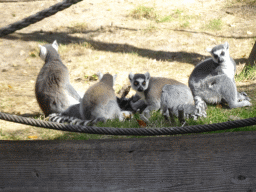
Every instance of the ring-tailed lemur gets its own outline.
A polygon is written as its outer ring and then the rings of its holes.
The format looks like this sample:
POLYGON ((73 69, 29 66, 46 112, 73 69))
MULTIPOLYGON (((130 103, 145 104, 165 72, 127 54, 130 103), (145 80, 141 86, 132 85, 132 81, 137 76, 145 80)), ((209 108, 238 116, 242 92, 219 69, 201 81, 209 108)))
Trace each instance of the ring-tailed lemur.
MULTIPOLYGON (((205 107, 199 110, 200 114, 196 112, 197 108, 195 107, 193 97, 188 87, 182 83, 175 80, 166 78, 158 77, 150 77, 150 74, 148 72, 144 74, 136 74, 130 73, 129 78, 132 88, 135 90, 137 95, 146 102, 147 106, 141 115, 141 119, 147 122, 150 115, 150 111, 154 110, 163 109, 164 116, 166 117, 173 114, 177 115, 179 110, 185 113, 191 113, 189 114, 197 113, 198 116, 203 116, 205 112, 205 107), (190 108, 191 110, 187 109, 190 108)), ((136 106, 136 103, 132 104, 136 106)), ((197 105, 200 107, 200 104, 197 105)), ((172 120, 172 116, 171 117, 172 120)))
POLYGON ((82 99, 77 92, 70 83, 69 77, 69 73, 67 68, 62 62, 58 53, 58 45, 56 40, 51 44, 47 44, 43 46, 39 45, 40 49, 40 54, 39 52, 40 57, 45 63, 41 69, 38 75, 35 86, 35 93, 37 101, 40 107, 46 116, 52 113, 60 113, 65 111, 70 105, 78 103, 82 99))
POLYGON ((194 120, 197 120, 197 118, 202 116, 205 117, 207 116, 206 111, 207 106, 206 105, 201 99, 202 98, 196 97, 194 99, 191 91, 188 86, 184 85, 172 85, 168 84, 163 86, 161 98, 161 108, 163 112, 164 117, 168 120, 170 116, 171 122, 174 122, 174 116, 178 117, 179 121, 183 126, 185 122, 185 118, 189 118, 193 117, 194 120))
POLYGON ((71 106, 68 110, 61 114, 51 114, 49 120, 56 122, 66 122, 77 125, 88 125, 88 123, 94 124, 99 121, 103 121, 104 122, 108 119, 112 119, 117 118, 121 121, 124 120, 125 116, 129 116, 132 114, 126 111, 122 111, 118 105, 117 100, 113 86, 117 75, 113 76, 110 74, 106 74, 98 73, 99 79, 100 81, 95 84, 88 89, 85 93, 81 102, 80 105, 71 106), (77 109, 79 106, 79 111, 81 118, 79 119, 72 117, 67 117, 72 115, 68 114, 72 111, 71 107, 73 107, 74 111, 77 113, 77 109))
POLYGON ((251 106, 250 100, 245 92, 238 93, 237 90, 234 78, 236 67, 235 61, 230 57, 229 50, 229 45, 226 41, 225 43, 216 46, 211 49, 206 49, 212 56, 212 58, 207 59, 196 66, 192 72, 189 78, 189 86, 194 96, 198 96, 207 103, 212 103, 210 104, 218 103, 222 101, 227 102, 230 108, 234 108, 247 106, 251 106))

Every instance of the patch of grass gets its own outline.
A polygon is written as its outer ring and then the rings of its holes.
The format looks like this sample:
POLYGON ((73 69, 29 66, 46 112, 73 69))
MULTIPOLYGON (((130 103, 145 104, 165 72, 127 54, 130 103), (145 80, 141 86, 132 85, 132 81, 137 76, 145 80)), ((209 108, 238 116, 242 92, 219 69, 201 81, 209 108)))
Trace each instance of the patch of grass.
POLYGON ((73 25, 67 28, 69 29, 71 33, 81 33, 85 32, 88 28, 88 27, 87 23, 74 23, 76 24, 71 24, 73 25))
POLYGON ((232 1, 228 3, 234 4, 238 3, 242 3, 250 5, 256 5, 256 0, 230 0, 232 1))
POLYGON ((214 31, 218 31, 221 30, 221 29, 223 25, 222 20, 220 19, 213 19, 209 21, 209 22, 205 27, 206 29, 214 31))
POLYGON ((145 30, 145 31, 150 32, 152 32, 156 30, 158 28, 156 26, 151 23, 152 24, 149 24, 145 30))
POLYGON ((156 20, 157 23, 169 22, 173 20, 173 19, 171 15, 167 15, 167 16, 160 17, 157 19, 156 20))
POLYGON ((189 15, 184 14, 184 10, 178 9, 176 9, 176 11, 175 9, 171 15, 163 16, 160 17, 160 15, 156 21, 158 23, 166 22, 170 22, 172 21, 174 25, 177 23, 176 27, 187 28, 189 27, 192 20, 193 18, 195 23, 197 19, 198 21, 198 17, 197 16, 189 15))
MULTIPOLYGON (((5 140, 18 140, 31 139, 35 135, 35 139, 54 140, 80 140, 103 139, 131 138, 142 138, 147 136, 119 136, 107 135, 91 134, 81 133, 67 132, 55 130, 34 128, 38 130, 35 133, 29 129, 18 131, 12 133, 4 132, 0 128, 0 139, 5 140), (31 138, 28 136, 32 136, 31 138)), ((190 119, 186 119, 187 125, 198 125, 218 123, 223 122, 232 121, 236 119, 244 119, 256 116, 256 108, 254 99, 252 99, 253 105, 252 107, 246 107, 234 109, 230 109, 225 105, 208 105, 207 114, 207 118, 201 118, 197 120, 190 119)), ((108 120, 106 123, 100 122, 95 125, 97 127, 110 127, 122 129, 125 128, 131 128, 140 129, 140 124, 136 121, 140 118, 138 113, 134 113, 134 118, 120 122, 118 119, 108 120)), ((177 127, 181 126, 176 117, 175 122, 169 123, 171 122, 166 121, 160 111, 156 111, 151 113, 151 117, 149 119, 150 122, 148 123, 146 128, 150 129, 154 128, 173 127, 177 127)), ((256 131, 256 126, 250 126, 248 127, 244 127, 226 130, 214 131, 201 133, 203 134, 220 133, 225 132, 248 131, 256 131)), ((45 120, 44 116, 37 116, 36 119, 40 119, 45 120)))
POLYGON ((256 66, 245 65, 245 66, 240 74, 236 75, 235 77, 236 81, 237 81, 240 82, 238 81, 251 80, 255 80, 256 78, 256 66))
POLYGON ((186 21, 180 25, 181 28, 185 28, 189 27, 190 23, 189 21, 186 21))
POLYGON ((157 15, 154 7, 149 7, 142 5, 138 6, 137 8, 133 9, 129 15, 134 18, 137 19, 144 19, 142 18, 149 19, 156 19, 157 15))
POLYGON ((174 12, 175 15, 179 16, 183 14, 183 10, 178 9, 177 8, 174 12))
POLYGON ((94 49, 94 47, 91 43, 87 42, 83 42, 81 45, 86 48, 90 49, 94 49))

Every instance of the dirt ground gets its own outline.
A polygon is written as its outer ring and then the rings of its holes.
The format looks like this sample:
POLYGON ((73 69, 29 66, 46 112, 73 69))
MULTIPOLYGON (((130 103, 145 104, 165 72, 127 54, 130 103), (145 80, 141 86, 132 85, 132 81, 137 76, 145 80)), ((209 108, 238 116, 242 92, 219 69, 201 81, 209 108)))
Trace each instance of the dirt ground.
MULTIPOLYGON (((35 116, 42 114, 36 101, 34 90, 36 78, 43 64, 38 55, 38 44, 52 43, 56 39, 59 44, 59 52, 64 64, 68 67, 72 84, 78 91, 83 92, 94 82, 88 81, 88 77, 99 71, 119 74, 115 88, 117 92, 123 85, 128 83, 128 73, 131 71, 135 73, 149 71, 152 76, 162 76, 176 79, 186 84, 190 74, 196 64, 209 56, 205 49, 227 41, 230 46, 230 54, 236 60, 238 73, 242 69, 256 39, 256 1, 220 0, 184 0, 178 1, 156 0, 143 0, 139 1, 131 0, 97 0, 91 1, 85 0, 57 14, 7 36, 0 38, 0 111, 13 114, 28 114, 35 116), (153 7, 159 19, 133 19, 131 12, 140 5, 153 7), (221 20, 220 29, 214 30, 210 24, 214 20, 221 20), (164 23, 160 20, 166 16, 172 16, 170 20, 164 23)), ((34 14, 59 2, 55 1, 44 1, 5 3, 0 3, 0 28, 34 14)), ((37 134, 37 128, 7 122, 0 120, 0 133, 19 133, 26 129, 31 129, 28 134, 37 134)), ((251 81, 237 83, 238 89, 248 91, 255 88, 256 82, 251 81)))

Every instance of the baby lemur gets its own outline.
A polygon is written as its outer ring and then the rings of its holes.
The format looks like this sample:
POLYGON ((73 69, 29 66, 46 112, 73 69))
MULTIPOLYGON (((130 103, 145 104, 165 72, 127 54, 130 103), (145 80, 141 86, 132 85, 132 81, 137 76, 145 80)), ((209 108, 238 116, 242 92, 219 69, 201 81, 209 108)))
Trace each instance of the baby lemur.
POLYGON ((41 69, 38 75, 35 86, 35 93, 37 101, 40 107, 46 116, 52 113, 59 113, 63 112, 71 105, 78 103, 82 99, 77 92, 70 83, 69 77, 69 73, 67 68, 62 62, 58 53, 58 45, 56 40, 51 44, 47 44, 43 46, 39 45, 40 49, 40 54, 39 52, 40 57, 45 63, 41 69))
MULTIPOLYGON (((147 122, 150 115, 150 111, 155 110, 162 109, 165 117, 170 116, 173 121, 172 114, 178 116, 179 111, 196 116, 203 116, 205 111, 205 106, 200 106, 200 102, 196 108, 192 94, 190 90, 187 86, 182 83, 175 80, 161 77, 150 77, 150 74, 148 72, 144 74, 136 74, 130 73, 129 78, 132 88, 136 91, 136 95, 146 102, 147 106, 144 110, 141 115, 141 119, 147 122), (200 114, 195 110, 199 107, 204 107, 199 109, 200 114)), ((131 103, 132 107, 136 108, 136 101, 135 103, 131 103)))
POLYGON ((111 74, 106 74, 98 73, 99 79, 100 81, 93 85, 86 91, 80 104, 72 106, 63 113, 61 114, 54 114, 50 115, 50 121, 61 122, 67 122, 72 124, 81 125, 88 125, 88 123, 94 124, 99 121, 103 121, 104 122, 108 119, 112 119, 117 118, 121 121, 124 120, 125 116, 129 116, 131 113, 126 111, 122 111, 118 105, 117 100, 113 86, 117 75, 112 76, 111 74), (73 117, 66 117, 64 115, 75 116, 69 113, 73 111, 72 110, 76 113, 79 106, 80 117, 82 118, 78 119, 73 117))
POLYGON ((229 52, 229 45, 226 41, 224 44, 217 45, 211 49, 206 49, 212 56, 212 58, 207 59, 196 66, 192 72, 189 78, 189 86, 194 96, 199 97, 207 103, 212 103, 210 104, 219 103, 223 101, 227 103, 230 108, 234 108, 247 106, 251 106, 250 100, 245 92, 238 93, 234 78, 236 67, 235 61, 230 57, 229 52))

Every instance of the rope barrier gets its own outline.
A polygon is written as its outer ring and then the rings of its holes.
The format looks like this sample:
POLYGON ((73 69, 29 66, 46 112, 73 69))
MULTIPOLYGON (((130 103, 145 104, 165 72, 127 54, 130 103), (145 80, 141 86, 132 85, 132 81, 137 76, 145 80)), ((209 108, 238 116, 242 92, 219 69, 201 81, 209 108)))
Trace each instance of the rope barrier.
POLYGON ((222 123, 209 124, 205 125, 197 125, 181 127, 177 127, 155 128, 121 128, 99 127, 83 126, 77 125, 73 125, 51 122, 23 117, 0 112, 0 119, 13 122, 34 126, 65 131, 74 132, 86 133, 91 134, 117 135, 124 135, 145 136, 168 135, 184 134, 191 133, 197 133, 213 131, 230 129, 248 126, 256 125, 256 117, 240 120, 230 121, 222 123))
POLYGON ((12 33, 17 30, 24 28, 41 20, 47 17, 51 16, 55 14, 59 11, 61 11, 69 7, 74 4, 78 3, 79 2, 83 0, 65 0, 65 1, 58 3, 46 9, 28 17, 24 19, 7 26, 7 27, 0 28, 0 37, 2 37, 11 33, 12 33))

